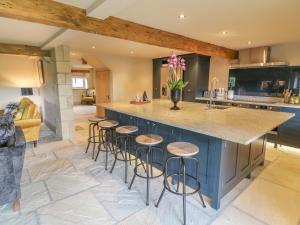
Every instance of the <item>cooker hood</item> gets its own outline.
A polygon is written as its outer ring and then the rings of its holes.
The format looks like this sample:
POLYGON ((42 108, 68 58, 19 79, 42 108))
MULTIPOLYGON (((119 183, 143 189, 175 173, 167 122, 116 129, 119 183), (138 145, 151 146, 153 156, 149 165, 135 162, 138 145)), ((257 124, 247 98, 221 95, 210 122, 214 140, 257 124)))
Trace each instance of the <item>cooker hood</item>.
POLYGON ((288 63, 284 62, 276 62, 274 61, 270 62, 271 47, 267 46, 263 46, 265 47, 259 47, 241 50, 239 52, 239 59, 234 62, 230 65, 230 69, 251 68, 269 67, 288 66, 288 63))

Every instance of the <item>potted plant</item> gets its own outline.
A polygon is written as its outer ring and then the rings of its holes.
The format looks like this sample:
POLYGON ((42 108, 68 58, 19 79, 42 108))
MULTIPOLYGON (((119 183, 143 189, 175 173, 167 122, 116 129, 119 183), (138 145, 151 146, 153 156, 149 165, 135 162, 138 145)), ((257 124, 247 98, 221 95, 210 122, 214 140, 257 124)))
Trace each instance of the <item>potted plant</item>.
POLYGON ((169 57, 168 61, 169 75, 168 85, 170 89, 171 93, 171 99, 174 105, 171 109, 172 110, 178 110, 180 109, 177 105, 181 98, 181 90, 189 83, 183 81, 183 71, 186 70, 186 64, 184 59, 180 57, 178 57, 174 54, 173 54, 169 57))

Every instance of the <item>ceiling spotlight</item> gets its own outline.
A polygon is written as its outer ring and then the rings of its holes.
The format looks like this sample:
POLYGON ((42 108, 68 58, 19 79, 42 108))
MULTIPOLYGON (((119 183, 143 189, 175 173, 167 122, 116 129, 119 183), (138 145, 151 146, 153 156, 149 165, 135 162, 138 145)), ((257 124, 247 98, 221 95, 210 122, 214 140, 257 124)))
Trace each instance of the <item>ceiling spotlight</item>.
POLYGON ((135 52, 131 51, 130 50, 130 54, 133 54, 135 52))
POLYGON ((248 41, 247 44, 250 45, 253 43, 250 41, 248 41))
POLYGON ((228 31, 222 31, 222 35, 224 35, 224 36, 228 34, 228 31))
POLYGON ((97 47, 93 46, 92 45, 92 49, 95 49, 97 47))
POLYGON ((185 19, 185 15, 183 14, 181 14, 177 17, 181 20, 185 19))

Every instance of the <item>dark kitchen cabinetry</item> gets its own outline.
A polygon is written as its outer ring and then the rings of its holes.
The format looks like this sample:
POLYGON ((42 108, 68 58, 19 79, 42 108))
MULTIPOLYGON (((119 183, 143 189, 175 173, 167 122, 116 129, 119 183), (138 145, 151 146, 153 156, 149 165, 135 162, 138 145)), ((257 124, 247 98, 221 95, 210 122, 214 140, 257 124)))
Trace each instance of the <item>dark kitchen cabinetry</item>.
MULTIPOLYGON (((209 75, 210 57, 196 54, 188 54, 186 55, 182 55, 180 56, 186 60, 187 68, 183 75, 184 81, 188 81, 189 83, 183 90, 182 97, 184 101, 188 101, 192 102, 195 101, 196 96, 201 95, 202 97, 203 92, 208 89, 209 75)), ((167 63, 167 58, 160 58, 158 59, 153 59, 153 98, 160 98, 160 76, 161 70, 162 65, 167 63)))
MULTIPOLYGON (((214 103, 221 105, 237 107, 245 108, 249 108, 261 110, 266 110, 277 111, 282 112, 293 113, 296 115, 295 116, 281 125, 277 128, 272 131, 267 135, 268 137, 268 141, 275 143, 292 147, 300 148, 300 108, 283 107, 273 106, 258 105, 245 103, 236 103, 228 102, 214 101, 214 103)), ((207 100, 197 100, 197 102, 207 104, 210 102, 207 100)), ((259 155, 259 149, 258 151, 257 155, 258 153, 259 155)))
POLYGON ((281 111, 284 112, 294 113, 296 115, 295 116, 283 124, 278 127, 278 143, 281 144, 293 147, 300 147, 300 109, 286 108, 282 108, 281 111))
POLYGON ((153 59, 153 98, 160 98, 160 70, 164 60, 162 59, 153 59))
MULTIPOLYGON (((201 192, 212 199, 212 207, 216 209, 220 208, 220 199, 242 180, 246 176, 250 175, 252 170, 257 166, 264 163, 265 143, 265 136, 262 137, 248 145, 242 145, 212 137, 207 136, 203 134, 146 119, 136 117, 106 109, 106 113, 107 119, 114 119, 120 121, 121 125, 128 124, 134 124, 138 126, 140 135, 150 133, 157 134, 163 137, 164 142, 159 146, 163 148, 165 160, 169 154, 166 149, 166 145, 171 142, 178 141, 186 141, 194 144, 199 147, 199 153, 194 157, 197 157, 200 163, 199 178, 201 182, 201 192)), ((188 174, 196 176, 196 170, 194 160, 186 160, 186 170, 188 174)), ((177 173, 179 166, 178 161, 174 161, 169 164, 167 169, 169 173, 176 171, 177 173)), ((154 159, 158 161, 162 160, 160 152, 155 150, 154 155, 154 159)), ((195 188, 195 182, 187 177, 186 181, 188 186, 195 188)), ((161 169, 161 167, 154 165, 159 169, 161 169)))

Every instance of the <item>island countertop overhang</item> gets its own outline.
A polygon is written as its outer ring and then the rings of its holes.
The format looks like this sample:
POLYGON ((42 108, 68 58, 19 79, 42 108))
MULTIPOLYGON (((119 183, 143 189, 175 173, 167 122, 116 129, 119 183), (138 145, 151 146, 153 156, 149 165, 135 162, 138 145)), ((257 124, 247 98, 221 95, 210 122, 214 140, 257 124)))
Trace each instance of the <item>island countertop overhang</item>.
POLYGON ((136 105, 124 102, 108 103, 98 104, 106 109, 136 117, 179 128, 210 136, 228 141, 246 145, 249 144, 267 133, 271 130, 285 122, 295 115, 292 113, 287 113, 261 110, 238 108, 232 107, 225 109, 213 109, 207 110, 207 105, 199 103, 183 102, 180 103, 181 110, 176 111, 170 110, 172 103, 167 100, 154 100, 150 103, 142 105, 136 105))

